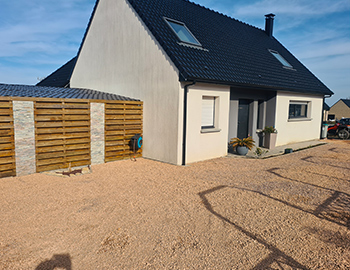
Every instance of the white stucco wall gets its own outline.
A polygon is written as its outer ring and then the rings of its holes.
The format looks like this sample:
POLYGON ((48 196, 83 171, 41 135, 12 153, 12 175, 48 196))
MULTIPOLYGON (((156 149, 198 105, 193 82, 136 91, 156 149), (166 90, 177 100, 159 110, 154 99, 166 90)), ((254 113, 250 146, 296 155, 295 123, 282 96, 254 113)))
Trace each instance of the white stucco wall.
POLYGON ((320 139, 320 133, 322 114, 323 96, 297 94, 278 92, 276 99, 276 119, 275 126, 278 132, 276 145, 285 145, 285 144, 298 142, 316 139, 320 139), (289 105, 290 101, 303 101, 309 102, 308 108, 309 112, 308 119, 302 119, 290 120, 288 119, 289 111, 289 105))
POLYGON ((104 0, 99 2, 93 21, 84 43, 71 79, 71 87, 89 88, 140 99, 144 102, 143 156, 162 161, 178 164, 178 138, 180 87, 178 71, 128 3, 124 0, 104 0))
POLYGON ((229 121, 229 117, 230 87, 225 86, 202 84, 196 84, 195 86, 191 86, 188 95, 187 141, 186 158, 186 163, 189 163, 227 155, 227 141, 229 121), (217 101, 216 120, 217 124, 216 128, 220 130, 219 132, 201 133, 202 107, 202 96, 212 96, 217 97, 217 101))

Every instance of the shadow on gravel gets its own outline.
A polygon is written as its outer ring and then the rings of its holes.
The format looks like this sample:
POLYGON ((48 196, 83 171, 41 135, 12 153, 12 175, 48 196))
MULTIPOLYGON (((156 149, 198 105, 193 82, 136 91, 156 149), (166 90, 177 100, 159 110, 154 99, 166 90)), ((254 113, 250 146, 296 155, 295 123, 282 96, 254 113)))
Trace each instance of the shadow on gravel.
MULTIPOLYGON (((340 149, 335 147, 333 148, 328 149, 328 151, 330 151, 336 153, 340 153, 342 152, 338 150, 340 149)), ((344 151, 350 151, 350 149, 344 148, 341 149, 344 151)))
POLYGON ((333 167, 335 167, 343 169, 350 170, 350 168, 346 168, 346 167, 339 166, 332 164, 320 164, 316 162, 311 160, 314 156, 306 156, 308 157, 301 158, 301 160, 311 163, 319 165, 327 165, 333 167))
POLYGON ((69 254, 54 254, 51 259, 41 262, 35 269, 36 270, 56 270, 57 268, 67 270, 72 270, 72 267, 71 258, 69 254))
POLYGON ((290 203, 270 196, 261 192, 250 190, 252 192, 258 193, 262 195, 280 202, 284 203, 284 204, 305 212, 313 215, 319 218, 335 223, 339 225, 344 226, 350 229, 350 196, 349 194, 332 189, 305 182, 287 177, 275 171, 281 170, 281 168, 272 168, 266 171, 277 176, 284 179, 295 182, 314 187, 314 188, 326 190, 332 192, 332 195, 325 200, 313 211, 308 210, 290 203))
POLYGON ((219 190, 226 188, 235 188, 226 185, 223 185, 198 193, 206 209, 214 215, 225 222, 231 225, 244 234, 254 240, 263 245, 272 252, 265 258, 252 268, 252 270, 263 269, 273 269, 277 266, 281 269, 286 269, 286 267, 290 267, 293 269, 309 269, 298 262, 274 246, 268 243, 262 238, 258 235, 251 232, 238 225, 214 210, 212 206, 206 196, 209 194, 217 192, 219 190))
POLYGON ((350 247, 350 238, 348 234, 343 234, 338 231, 334 231, 316 228, 307 228, 308 232, 312 234, 317 235, 318 238, 325 243, 330 244, 332 244, 338 247, 349 249, 350 247))

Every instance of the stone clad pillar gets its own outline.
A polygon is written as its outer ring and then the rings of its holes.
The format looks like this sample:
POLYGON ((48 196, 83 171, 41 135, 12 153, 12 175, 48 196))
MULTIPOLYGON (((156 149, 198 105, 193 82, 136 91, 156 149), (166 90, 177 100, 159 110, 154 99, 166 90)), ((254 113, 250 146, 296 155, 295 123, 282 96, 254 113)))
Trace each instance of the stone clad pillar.
POLYGON ((90 103, 91 125, 91 164, 100 164, 104 163, 105 155, 105 103, 90 103))
POLYGON ((36 172, 36 166, 35 135, 34 112, 34 107, 32 101, 13 101, 13 109, 15 141, 16 175, 18 176, 31 174, 36 172))

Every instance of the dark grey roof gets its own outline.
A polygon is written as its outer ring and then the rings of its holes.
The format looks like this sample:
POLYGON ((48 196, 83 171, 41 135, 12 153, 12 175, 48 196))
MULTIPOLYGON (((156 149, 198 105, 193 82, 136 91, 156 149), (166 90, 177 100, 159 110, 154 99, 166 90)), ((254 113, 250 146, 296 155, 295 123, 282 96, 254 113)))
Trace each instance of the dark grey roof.
MULTIPOLYGON (((131 5, 163 48, 180 72, 180 81, 192 81, 224 84, 233 86, 272 90, 281 90, 314 94, 333 95, 332 91, 317 78, 276 39, 267 35, 264 30, 252 26, 227 16, 186 0, 127 0, 131 5), (202 45, 202 47, 194 46, 182 43, 163 18, 168 18, 185 23, 190 30, 202 45), (294 67, 292 69, 285 68, 268 50, 276 51, 294 67)), ((54 85, 55 81, 64 82, 59 84, 64 87, 63 83, 69 83, 76 60, 74 57, 72 60, 48 77, 46 82, 39 82, 48 85, 54 85), (65 74, 64 81, 58 76, 61 72, 65 74)), ((81 45, 79 50, 78 57, 93 19, 99 0, 97 0, 81 45)))
POLYGON ((24 97, 47 98, 57 98, 80 99, 85 99, 108 100, 135 101, 139 101, 138 100, 114 94, 107 93, 94 90, 87 89, 71 88, 66 88, 50 87, 42 86, 22 85, 0 84, 0 96, 17 97, 24 97))
POLYGON ((37 86, 44 86, 63 87, 69 87, 70 79, 76 63, 77 57, 74 57, 69 61, 61 67, 48 76, 37 84, 37 86))
POLYGON ((324 94, 329 95, 334 94, 303 65, 282 45, 274 37, 270 37, 262 30, 244 23, 186 0, 127 0, 131 5, 179 70, 182 81, 197 81, 222 83, 234 86, 243 86, 300 92, 324 94), (190 30, 202 45, 203 47, 189 46, 180 42, 176 35, 168 25, 164 18, 168 18, 185 23, 190 30), (268 51, 271 50, 276 51, 293 66, 293 69, 284 68, 280 62, 268 51))
POLYGON ((350 108, 350 99, 341 99, 346 105, 350 108))

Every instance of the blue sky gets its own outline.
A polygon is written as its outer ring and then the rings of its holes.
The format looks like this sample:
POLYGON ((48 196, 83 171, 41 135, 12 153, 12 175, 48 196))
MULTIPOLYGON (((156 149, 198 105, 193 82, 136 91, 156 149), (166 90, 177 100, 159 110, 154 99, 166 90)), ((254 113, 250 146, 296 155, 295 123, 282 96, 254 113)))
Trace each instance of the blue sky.
MULTIPOLYGON (((203 0, 194 0, 194 2, 260 28, 264 28, 264 15, 268 13, 276 13, 274 32, 274 36, 285 46, 324 83, 336 94, 326 102, 331 105, 341 98, 350 98, 350 0, 203 0)), ((16 84, 34 84, 38 82, 38 78, 42 78, 48 75, 76 55, 94 5, 95 0, 17 0, 13 1, 5 0, 0 0, 0 82, 16 84)))

